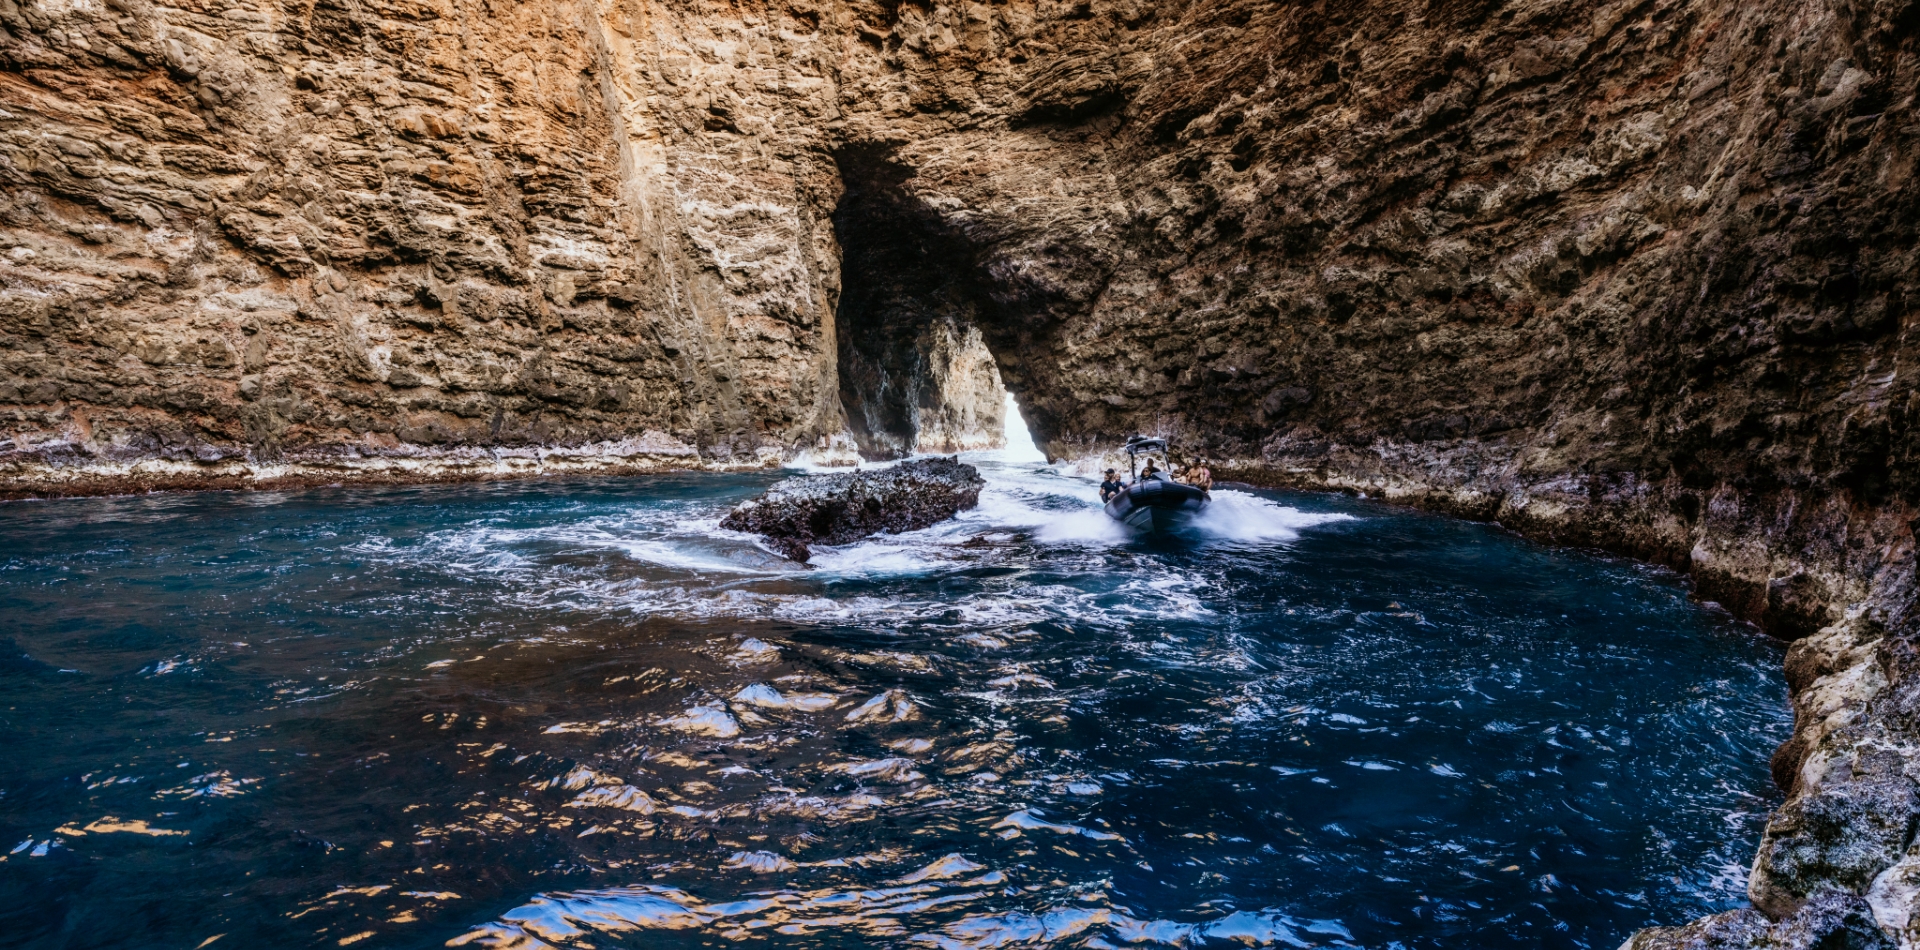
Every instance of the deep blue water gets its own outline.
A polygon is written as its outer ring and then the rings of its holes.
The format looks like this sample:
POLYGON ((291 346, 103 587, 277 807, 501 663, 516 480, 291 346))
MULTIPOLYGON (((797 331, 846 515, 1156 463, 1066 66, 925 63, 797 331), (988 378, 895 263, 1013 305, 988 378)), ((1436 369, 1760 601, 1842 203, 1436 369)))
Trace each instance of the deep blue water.
POLYGON ((231 948, 500 946, 1057 947, 1252 945, 1434 948, 1615 946, 1634 929, 1735 906, 1770 796, 1764 760, 1789 727, 1776 646, 1689 597, 1675 576, 1618 560, 1533 546, 1497 530, 1338 497, 1226 490, 1195 536, 1156 543, 1127 537, 1097 513, 1091 482, 996 466, 981 510, 928 532, 828 551, 802 571, 715 527, 720 514, 772 476, 697 476, 269 494, 199 494, 0 505, 0 853, 0 932, 11 946, 231 948))

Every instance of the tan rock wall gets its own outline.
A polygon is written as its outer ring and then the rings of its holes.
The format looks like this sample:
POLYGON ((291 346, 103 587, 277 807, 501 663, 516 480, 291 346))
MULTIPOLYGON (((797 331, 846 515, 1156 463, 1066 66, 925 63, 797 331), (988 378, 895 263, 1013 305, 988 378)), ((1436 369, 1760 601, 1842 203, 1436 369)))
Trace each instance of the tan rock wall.
POLYGON ((838 253, 826 219, 837 197, 829 158, 793 144, 817 133, 741 118, 753 132, 713 131, 719 105, 679 91, 745 85, 782 90, 820 81, 786 67, 797 55, 650 10, 455 3, 186 7, 78 4, 9 8, 0 164, 5 186, 0 404, 20 478, 45 461, 130 463, 145 459, 288 462, 478 446, 586 445, 657 432, 726 461, 838 431, 832 332, 838 253))

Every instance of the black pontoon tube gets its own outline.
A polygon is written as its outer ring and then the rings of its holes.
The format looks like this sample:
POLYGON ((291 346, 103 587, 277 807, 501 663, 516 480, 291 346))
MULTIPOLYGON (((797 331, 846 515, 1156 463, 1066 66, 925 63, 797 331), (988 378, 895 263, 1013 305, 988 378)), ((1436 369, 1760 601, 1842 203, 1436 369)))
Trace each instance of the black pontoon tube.
POLYGON ((1135 436, 1127 441, 1125 448, 1129 455, 1131 483, 1105 505, 1107 515, 1131 526, 1162 533, 1186 523, 1210 504, 1210 494, 1197 487, 1174 481, 1169 472, 1157 472, 1150 478, 1141 478, 1138 473, 1137 455, 1142 452, 1167 452, 1168 446, 1166 439, 1135 436))

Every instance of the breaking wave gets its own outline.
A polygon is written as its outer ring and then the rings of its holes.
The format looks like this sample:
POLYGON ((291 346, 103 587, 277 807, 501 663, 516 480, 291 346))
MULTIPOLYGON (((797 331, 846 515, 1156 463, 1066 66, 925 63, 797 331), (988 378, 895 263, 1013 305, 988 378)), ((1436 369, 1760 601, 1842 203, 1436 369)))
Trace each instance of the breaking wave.
MULTIPOLYGON (((930 529, 816 549, 812 564, 801 566, 769 552, 752 536, 719 528, 728 503, 658 501, 532 527, 482 522, 440 529, 408 542, 372 537, 353 548, 365 556, 490 585, 504 602, 523 607, 585 609, 688 619, 751 618, 862 624, 884 620, 993 626, 1055 620, 1080 623, 1190 618, 1204 614, 1195 596, 1210 582, 1141 546, 1139 534, 1104 515, 1094 483, 1036 462, 1009 463, 1002 452, 968 453, 987 479, 978 507, 930 529), (921 579, 946 575, 972 577, 978 589, 956 596, 923 587, 849 596, 833 588, 843 582, 921 579)), ((1224 488, 1214 491, 1214 502, 1179 543, 1193 549, 1218 544, 1286 545, 1314 526, 1351 519, 1349 514, 1304 512, 1243 491, 1224 488)))
POLYGON ((50 752, 22 758, 3 804, 15 826, 8 872, 71 881, 51 922, 84 920, 92 943, 239 946, 711 947, 750 943, 790 950, 1313 946, 1430 949, 1616 945, 1634 926, 1731 908, 1745 899, 1741 867, 1768 809, 1765 757, 1788 724, 1773 652, 1693 605, 1673 578, 1615 562, 1535 548, 1491 529, 1340 500, 1224 488, 1184 537, 1143 539, 1103 515, 1094 482, 1027 452, 970 454, 988 480, 978 508, 927 530, 823 549, 803 568, 718 525, 726 509, 766 487, 769 475, 707 475, 287 494, 272 510, 225 495, 114 501, 132 513, 201 507, 195 517, 60 522, 61 504, 5 510, 8 649, 39 657, 0 684, 50 752), (234 895, 215 914, 123 921, 124 893, 148 901, 158 873, 173 893, 234 895))

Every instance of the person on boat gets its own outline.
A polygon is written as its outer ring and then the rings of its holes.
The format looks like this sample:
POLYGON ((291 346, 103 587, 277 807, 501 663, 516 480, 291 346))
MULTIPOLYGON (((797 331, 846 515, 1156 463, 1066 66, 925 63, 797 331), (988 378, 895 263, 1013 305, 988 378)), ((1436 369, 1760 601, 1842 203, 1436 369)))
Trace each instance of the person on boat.
POLYGON ((1149 457, 1140 475, 1140 480, 1144 482, 1161 474, 1160 470, 1156 466, 1155 460, 1149 457))
POLYGON ((1210 471, 1203 462, 1196 461, 1187 468, 1185 480, 1187 484, 1194 486, 1209 494, 1213 485, 1213 480, 1210 471))
POLYGON ((1100 497, 1103 504, 1109 502, 1112 498, 1125 490, 1125 484, 1118 478, 1116 469, 1110 468, 1105 471, 1105 479, 1100 486, 1100 497))

